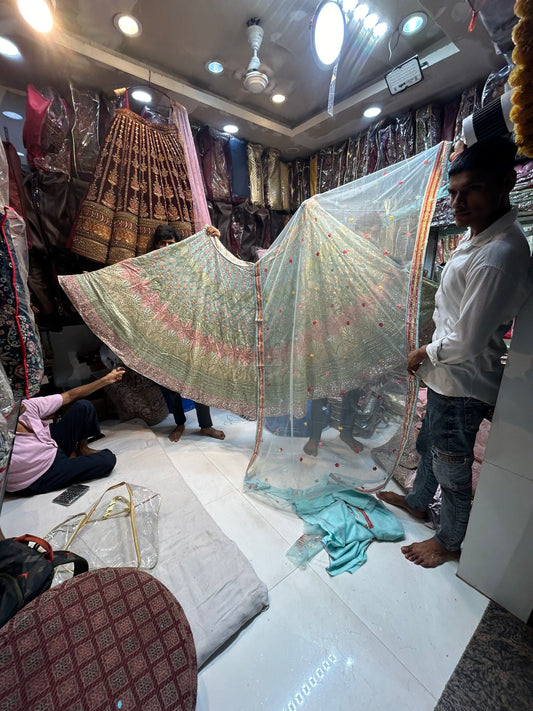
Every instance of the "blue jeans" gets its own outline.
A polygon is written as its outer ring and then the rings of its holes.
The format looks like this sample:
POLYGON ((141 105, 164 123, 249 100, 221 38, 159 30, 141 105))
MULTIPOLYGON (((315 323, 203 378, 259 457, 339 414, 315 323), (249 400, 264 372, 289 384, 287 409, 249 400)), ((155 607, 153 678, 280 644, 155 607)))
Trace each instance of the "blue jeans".
POLYGON ((426 412, 416 446, 421 456, 412 492, 406 496, 406 503, 418 511, 425 511, 432 501, 439 484, 442 492, 440 524, 435 536, 436 540, 449 551, 459 550, 465 535, 471 507, 473 451, 477 432, 483 419, 491 415, 494 407, 473 398, 447 397, 436 393, 428 388, 426 412))
MULTIPOLYGON (((174 417, 176 425, 182 425, 186 422, 186 418, 183 406, 181 395, 163 386, 160 386, 163 395, 169 410, 174 417)), ((199 403, 193 401, 196 411, 199 425, 201 429, 206 429, 213 426, 209 406, 199 403)))

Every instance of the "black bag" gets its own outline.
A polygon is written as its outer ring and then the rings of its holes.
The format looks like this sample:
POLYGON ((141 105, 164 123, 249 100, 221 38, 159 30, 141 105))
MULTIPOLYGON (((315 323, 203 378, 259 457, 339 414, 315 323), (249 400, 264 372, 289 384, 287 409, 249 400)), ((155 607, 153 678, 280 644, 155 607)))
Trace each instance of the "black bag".
POLYGON ((74 575, 88 571, 88 564, 85 559, 71 552, 65 551, 53 551, 49 543, 40 538, 26 534, 17 538, 10 538, 0 541, 0 628, 25 605, 50 587, 53 579, 56 566, 74 563, 74 575), (35 543, 41 550, 28 544, 35 543))

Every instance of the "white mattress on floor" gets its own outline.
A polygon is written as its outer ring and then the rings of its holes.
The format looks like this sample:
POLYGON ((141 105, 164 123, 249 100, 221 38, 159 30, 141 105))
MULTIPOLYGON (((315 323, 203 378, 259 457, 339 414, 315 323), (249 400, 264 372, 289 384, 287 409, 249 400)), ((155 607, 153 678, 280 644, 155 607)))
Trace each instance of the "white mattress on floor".
POLYGON ((109 486, 123 481, 144 486, 162 495, 159 519, 159 560, 157 566, 149 572, 167 586, 183 607, 193 631, 199 667, 244 625, 268 605, 268 591, 237 546, 220 529, 187 485, 152 432, 141 419, 128 422, 105 427, 106 437, 90 446, 101 449, 107 447, 117 455, 117 466, 108 478, 91 482, 89 492, 68 508, 51 503, 57 492, 25 498, 8 495, 2 508, 1 525, 5 536, 15 536, 29 533, 43 537, 55 526, 74 514, 88 511, 98 498, 109 486))

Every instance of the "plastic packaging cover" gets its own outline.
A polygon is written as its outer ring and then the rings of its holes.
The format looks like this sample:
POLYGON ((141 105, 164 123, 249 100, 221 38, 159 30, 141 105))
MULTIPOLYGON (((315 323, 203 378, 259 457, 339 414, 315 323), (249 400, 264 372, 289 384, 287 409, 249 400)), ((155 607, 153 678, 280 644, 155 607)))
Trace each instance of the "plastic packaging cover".
POLYGON ((247 149, 248 157, 248 165, 250 184, 250 196, 252 204, 262 207, 265 205, 264 188, 262 161, 263 146, 260 144, 248 143, 247 149))
POLYGON ((5 206, 9 205, 9 168, 7 158, 2 141, 0 141, 0 210, 2 211, 5 206))
MULTIPOLYGON (((83 557, 88 561, 90 569, 109 567, 134 567, 149 571, 154 568, 158 560, 158 520, 160 504, 160 495, 140 486, 122 482, 107 489, 87 513, 78 514, 70 517, 50 531, 45 537, 56 550, 69 550, 83 557)), ((70 577, 69 571, 60 571, 59 576, 70 577)))

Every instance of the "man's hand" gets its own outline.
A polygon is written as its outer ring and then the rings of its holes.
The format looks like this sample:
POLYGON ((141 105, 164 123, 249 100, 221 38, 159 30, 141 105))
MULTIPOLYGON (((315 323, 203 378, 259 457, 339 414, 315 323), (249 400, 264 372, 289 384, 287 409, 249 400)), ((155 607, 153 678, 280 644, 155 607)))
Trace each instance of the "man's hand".
POLYGON ((125 373, 125 367, 117 367, 101 379, 101 387, 105 386, 121 381, 125 373))
POLYGON ((414 375, 420 366, 422 362, 426 359, 427 355, 426 350, 426 345, 424 345, 414 350, 408 354, 407 365, 407 370, 409 374, 414 375))
POLYGON ((220 239, 220 232, 218 229, 211 225, 206 225, 204 229, 205 229, 207 235, 220 239))
POLYGON ((82 398, 86 398, 87 397, 101 388, 120 381, 125 373, 125 368, 121 367, 117 367, 101 378, 91 383, 67 391, 61 394, 62 395, 63 405, 68 405, 82 398))

